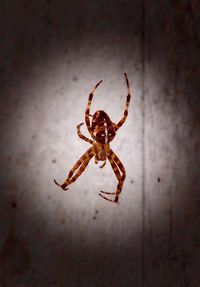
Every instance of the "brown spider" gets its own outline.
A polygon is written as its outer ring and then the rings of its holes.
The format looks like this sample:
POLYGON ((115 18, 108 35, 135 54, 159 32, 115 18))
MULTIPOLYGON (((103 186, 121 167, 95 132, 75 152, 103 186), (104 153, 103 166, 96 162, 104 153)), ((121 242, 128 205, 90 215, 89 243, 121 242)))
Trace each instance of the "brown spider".
POLYGON ((82 173, 86 168, 89 162, 94 155, 96 165, 99 161, 103 161, 103 164, 98 167, 103 168, 106 163, 107 157, 115 174, 118 180, 118 183, 116 192, 108 192, 100 191, 99 195, 105 199, 109 201, 117 203, 119 199, 119 194, 121 193, 123 185, 126 175, 125 169, 121 162, 114 152, 111 149, 109 144, 114 138, 118 129, 122 126, 126 119, 128 115, 128 109, 130 101, 131 96, 130 92, 130 88, 128 78, 126 73, 124 73, 128 90, 126 102, 126 106, 124 111, 124 115, 118 123, 118 124, 113 123, 109 117, 104 111, 100 110, 96 111, 93 116, 90 113, 90 108, 94 92, 99 85, 102 81, 98 82, 92 91, 89 95, 87 106, 85 114, 85 121, 89 132, 93 140, 89 139, 81 134, 80 128, 84 123, 77 125, 77 133, 79 137, 92 145, 92 147, 88 149, 76 163, 73 167, 69 173, 67 178, 63 184, 59 184, 54 180, 55 184, 61 187, 65 192, 68 188, 67 187, 77 179, 82 173), (115 196, 114 200, 108 198, 100 193, 112 195, 116 195, 115 196), (90 115, 92 118, 92 123, 90 123, 90 115), (76 174, 74 175, 75 170, 76 174))

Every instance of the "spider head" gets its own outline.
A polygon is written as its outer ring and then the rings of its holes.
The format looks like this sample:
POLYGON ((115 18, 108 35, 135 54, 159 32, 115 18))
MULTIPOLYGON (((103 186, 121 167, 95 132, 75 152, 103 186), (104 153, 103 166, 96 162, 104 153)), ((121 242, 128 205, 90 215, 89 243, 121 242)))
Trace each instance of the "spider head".
POLYGON ((96 111, 92 118, 92 122, 91 127, 93 134, 97 142, 104 144, 106 144, 112 141, 114 138, 116 134, 116 126, 111 120, 107 114, 103 111, 99 110, 100 111, 96 111))

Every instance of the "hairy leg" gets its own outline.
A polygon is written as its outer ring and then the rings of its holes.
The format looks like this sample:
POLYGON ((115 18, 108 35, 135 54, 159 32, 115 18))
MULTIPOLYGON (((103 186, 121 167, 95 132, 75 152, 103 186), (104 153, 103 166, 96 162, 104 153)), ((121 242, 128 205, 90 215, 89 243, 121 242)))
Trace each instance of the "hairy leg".
POLYGON ((70 181, 69 185, 70 184, 75 181, 76 181, 76 180, 83 172, 86 168, 90 161, 93 156, 91 153, 91 156, 90 156, 84 160, 82 164, 78 170, 77 170, 76 174, 72 177, 71 176, 70 181))
POLYGON ((76 180, 77 177, 80 176, 83 171, 84 171, 88 164, 90 160, 94 155, 93 147, 92 147, 85 153, 84 153, 82 157, 78 160, 70 171, 67 178, 63 184, 60 184, 55 181, 57 180, 54 180, 55 184, 59 186, 64 190, 66 190, 68 189, 67 186, 76 180), (78 168, 78 170, 74 176, 73 175, 76 170, 77 170, 78 168))
POLYGON ((107 200, 112 202, 116 202, 117 203, 119 199, 119 194, 121 193, 123 185, 126 175, 125 169, 124 168, 121 162, 114 152, 111 149, 110 152, 108 156, 108 158, 110 162, 112 168, 118 180, 118 183, 116 192, 111 192, 113 193, 101 191, 101 193, 112 195, 115 195, 115 198, 116 199, 112 200, 106 197, 101 194, 98 194, 102 197, 107 200), (121 172, 123 174, 120 174, 120 170, 121 172))
POLYGON ((93 97, 94 92, 98 86, 99 86, 102 81, 102 80, 98 82, 93 89, 89 95, 87 106, 85 113, 85 121, 89 132, 92 136, 92 132, 90 126, 90 118, 89 120, 90 112, 90 108, 93 97))
POLYGON ((130 88, 130 87, 127 75, 128 74, 124 73, 127 86, 128 92, 126 102, 126 106, 124 111, 124 115, 121 120, 120 120, 116 126, 117 131, 121 126, 122 126, 126 119, 128 115, 128 110, 131 97, 130 88))
POLYGON ((82 134, 80 130, 80 127, 85 123, 80 123, 82 124, 77 125, 76 129, 77 127, 77 133, 79 137, 85 141, 91 143, 89 144, 93 144, 93 141, 90 139, 89 139, 83 135, 82 134))

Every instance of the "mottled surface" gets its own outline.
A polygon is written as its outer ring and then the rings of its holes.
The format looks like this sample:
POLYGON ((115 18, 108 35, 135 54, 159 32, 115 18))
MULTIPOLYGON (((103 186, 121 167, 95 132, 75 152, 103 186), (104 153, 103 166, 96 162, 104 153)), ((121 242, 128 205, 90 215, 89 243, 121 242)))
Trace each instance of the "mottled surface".
MULTIPOLYGON (((41 286, 134 287, 200 287, 200 154, 199 150, 200 116, 199 94, 200 90, 200 6, 197 0, 148 1, 26 1, 1 1, 0 52, 0 73, 1 85, 0 120, 1 126, 0 165, 0 287, 41 286), (63 194, 53 182, 53 178, 62 182, 75 162, 89 148, 89 144, 79 139, 76 133, 76 125, 84 121, 84 113, 89 92, 100 79, 104 81, 96 91, 92 105, 92 113, 99 109, 105 110, 115 123, 123 114, 127 92, 123 71, 128 73, 132 94, 128 118, 111 145, 125 166, 127 175, 119 205, 110 203, 97 196, 100 190, 113 192, 117 182, 109 164, 101 171, 92 160, 84 174, 63 194)), ((89 136, 84 126, 83 133, 89 136)))

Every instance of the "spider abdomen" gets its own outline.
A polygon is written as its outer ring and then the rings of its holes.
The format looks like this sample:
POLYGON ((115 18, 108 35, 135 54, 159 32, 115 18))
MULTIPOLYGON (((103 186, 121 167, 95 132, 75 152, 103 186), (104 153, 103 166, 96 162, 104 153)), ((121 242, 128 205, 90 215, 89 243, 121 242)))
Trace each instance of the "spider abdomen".
POLYGON ((95 113, 93 116, 91 128, 92 131, 94 136, 94 139, 98 142, 102 144, 106 144, 110 142, 114 139, 115 135, 116 124, 113 123, 107 114, 103 111, 100 110, 96 112, 95 113))

